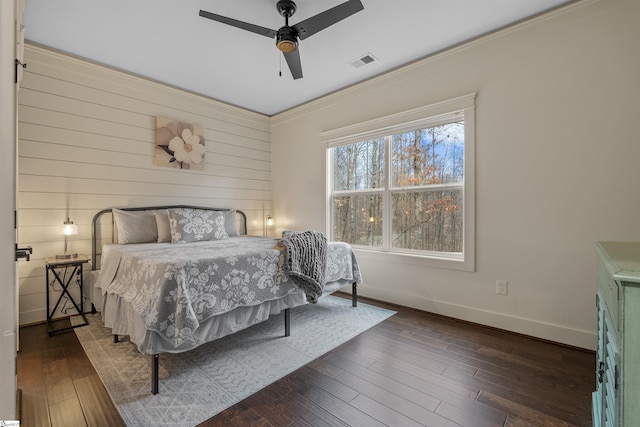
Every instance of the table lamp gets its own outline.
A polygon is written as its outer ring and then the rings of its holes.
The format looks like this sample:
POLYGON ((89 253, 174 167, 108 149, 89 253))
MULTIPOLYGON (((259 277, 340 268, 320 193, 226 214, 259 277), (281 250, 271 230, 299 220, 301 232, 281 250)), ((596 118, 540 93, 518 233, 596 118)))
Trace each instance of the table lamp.
POLYGON ((60 229, 60 233, 64 235, 65 240, 64 249, 64 254, 56 255, 56 259, 66 259, 78 257, 76 253, 68 253, 68 240, 69 236, 78 234, 78 228, 69 218, 65 221, 60 229))

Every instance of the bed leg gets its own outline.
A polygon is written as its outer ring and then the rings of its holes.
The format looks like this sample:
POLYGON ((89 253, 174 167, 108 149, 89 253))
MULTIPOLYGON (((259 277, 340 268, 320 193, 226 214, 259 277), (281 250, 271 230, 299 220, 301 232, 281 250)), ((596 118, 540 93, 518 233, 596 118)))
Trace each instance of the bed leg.
POLYGON ((357 307, 357 284, 355 281, 352 285, 352 307, 357 307))
POLYGON ((159 354, 153 354, 152 357, 152 386, 151 391, 153 395, 158 394, 159 388, 159 354))
POLYGON ((285 337, 289 337, 290 335, 290 308, 286 308, 284 313, 285 325, 285 337))
POLYGON ((117 334, 113 334, 113 343, 116 344, 119 342, 119 338, 117 334))

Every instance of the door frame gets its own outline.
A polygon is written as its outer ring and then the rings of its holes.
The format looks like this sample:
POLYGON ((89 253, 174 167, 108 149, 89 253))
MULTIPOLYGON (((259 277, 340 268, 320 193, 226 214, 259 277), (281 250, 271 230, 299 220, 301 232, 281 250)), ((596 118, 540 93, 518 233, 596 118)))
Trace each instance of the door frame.
POLYGON ((17 315, 17 264, 15 260, 16 226, 16 167, 17 145, 16 76, 16 1, 0 0, 0 145, 2 152, 0 159, 0 197, 3 202, 0 205, 0 269, 3 273, 0 285, 3 297, 0 301, 0 420, 16 420, 16 387, 17 315))

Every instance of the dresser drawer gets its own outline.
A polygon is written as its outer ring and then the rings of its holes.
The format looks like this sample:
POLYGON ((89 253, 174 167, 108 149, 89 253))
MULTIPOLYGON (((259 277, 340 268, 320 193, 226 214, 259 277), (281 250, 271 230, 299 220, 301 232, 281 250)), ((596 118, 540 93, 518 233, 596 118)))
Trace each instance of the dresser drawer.
POLYGON ((601 294, 610 316, 610 320, 617 334, 619 330, 618 322, 619 314, 619 286, 613 279, 604 265, 600 260, 598 268, 598 289, 601 294))

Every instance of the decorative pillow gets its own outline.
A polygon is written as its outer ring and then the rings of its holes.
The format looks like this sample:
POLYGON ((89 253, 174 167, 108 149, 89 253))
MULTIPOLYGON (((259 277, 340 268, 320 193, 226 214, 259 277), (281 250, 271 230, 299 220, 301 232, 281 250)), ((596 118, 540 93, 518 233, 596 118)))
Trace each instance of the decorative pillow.
POLYGON ((237 222, 236 213, 236 209, 232 209, 225 212, 225 229, 229 236, 238 236, 240 235, 237 222))
POLYGON ((225 213, 222 211, 213 211, 198 209, 182 208, 184 209, 169 209, 168 214, 171 232, 171 243, 185 243, 208 240, 219 240, 228 239, 228 234, 225 229, 225 213))
POLYGON ((123 244, 142 243, 157 242, 158 238, 158 233, 155 216, 151 211, 129 211, 118 209, 112 209, 118 233, 118 243, 123 244))
POLYGON ((154 212, 155 218, 157 226, 158 243, 162 243, 171 242, 171 231, 169 219, 168 212, 167 210, 159 210, 154 212))

